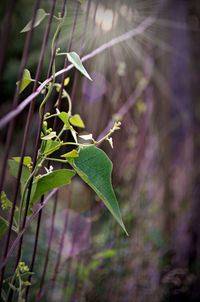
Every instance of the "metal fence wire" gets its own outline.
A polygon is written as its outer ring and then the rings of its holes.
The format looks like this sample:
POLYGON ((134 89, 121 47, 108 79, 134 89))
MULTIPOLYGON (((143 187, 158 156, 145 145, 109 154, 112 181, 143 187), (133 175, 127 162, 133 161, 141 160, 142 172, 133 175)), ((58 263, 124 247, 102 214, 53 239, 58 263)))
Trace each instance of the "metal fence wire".
MULTIPOLYGON (((83 286, 79 290, 78 277, 80 267, 90 255, 89 249, 90 244, 91 224, 97 213, 101 212, 101 205, 87 207, 87 214, 83 223, 76 209, 76 205, 71 204, 82 194, 78 187, 79 196, 76 196, 76 183, 71 183, 66 191, 55 189, 41 198, 28 218, 28 212, 33 179, 30 182, 27 195, 22 223, 16 236, 13 230, 16 208, 19 204, 20 186, 22 179, 24 157, 28 154, 32 159, 32 171, 34 170, 41 141, 40 137, 44 115, 48 111, 53 113, 55 109, 54 105, 56 101, 60 110, 67 107, 62 97, 66 77, 70 77, 69 89, 73 106, 84 117, 94 116, 96 123, 89 118, 88 128, 101 138, 112 125, 112 114, 116 113, 122 117, 126 115, 136 100, 143 92, 147 86, 151 77, 153 63, 149 55, 151 49, 147 43, 145 47, 146 51, 144 70, 146 77, 146 82, 136 87, 134 80, 128 82, 121 77, 121 84, 115 74, 117 65, 119 74, 123 75, 124 59, 119 63, 116 58, 123 57, 124 52, 128 56, 132 56, 132 39, 152 27, 155 21, 156 11, 151 6, 151 14, 146 14, 144 18, 134 17, 132 1, 107 1, 89 0, 85 1, 67 0, 41 0, 23 1, 11 0, 1 5, 5 15, 1 31, 0 64, 0 86, 4 85, 6 70, 14 51, 18 52, 16 56, 20 64, 13 66, 14 60, 9 68, 13 69, 19 83, 14 91, 10 86, 8 101, 4 105, 2 100, 2 107, 0 125, 2 150, 1 159, 0 192, 7 192, 13 203, 8 214, 2 213, 3 217, 8 221, 8 228, 1 241, 1 255, 2 259, 0 267, 1 272, 0 287, 3 295, 8 292, 7 301, 15 301, 19 295, 15 290, 15 281, 10 288, 4 280, 12 276, 16 276, 16 269, 24 262, 34 274, 29 274, 25 282, 30 282, 31 286, 24 286, 23 298, 19 301, 39 301, 43 299, 50 301, 83 301, 86 288, 86 281, 82 280, 83 286), (52 72, 55 55, 58 47, 67 52, 76 51, 85 63, 89 72, 98 74, 98 70, 105 69, 107 74, 107 82, 98 76, 100 95, 103 99, 104 85, 108 88, 102 104, 91 99, 87 102, 79 101, 84 93, 88 84, 81 76, 77 70, 73 72, 67 58, 63 59, 58 58, 56 76, 60 81, 60 88, 57 94, 53 93, 49 101, 42 109, 40 117, 37 113, 41 99, 41 92, 46 96, 48 92, 45 87, 52 79, 52 72), (32 67, 31 74, 35 74, 33 83, 31 88, 21 94, 19 88, 23 78, 24 70, 28 66, 32 67), (8 175, 8 160, 14 156, 20 156, 16 181, 8 175), (64 18, 64 24, 57 34, 53 50, 50 51, 51 41, 57 25, 57 17, 64 18), (25 20, 31 20, 29 32, 22 34, 16 33, 15 28, 17 21, 23 28, 25 20), (42 7, 46 12, 45 20, 38 27, 34 27, 38 19, 38 11, 42 7), (120 23, 119 16, 119 7, 121 11, 121 16, 126 19, 126 23, 120 23), (127 42, 125 46, 119 49, 112 46, 127 42), (79 297, 72 296, 76 289, 79 293, 79 297), (15 35, 15 42, 20 45, 15 46, 11 40, 15 35), (107 10, 108 16, 103 19, 102 14, 107 10), (113 98, 113 105, 106 100, 113 98), (64 199, 64 208, 59 202, 64 199), (109 63, 109 69, 104 68, 109 63), (22 54, 20 52, 24 43, 22 54)), ((55 116, 51 126, 54 131, 60 128, 59 119, 55 116)), ((126 69, 131 78, 133 66, 126 69)), ((4 87, 1 98, 5 97, 7 91, 4 87)), ((57 168, 62 168, 63 164, 57 164, 57 168)), ((46 169, 50 169, 49 162, 46 169)), ((10 85, 15 82, 15 78, 10 85)))

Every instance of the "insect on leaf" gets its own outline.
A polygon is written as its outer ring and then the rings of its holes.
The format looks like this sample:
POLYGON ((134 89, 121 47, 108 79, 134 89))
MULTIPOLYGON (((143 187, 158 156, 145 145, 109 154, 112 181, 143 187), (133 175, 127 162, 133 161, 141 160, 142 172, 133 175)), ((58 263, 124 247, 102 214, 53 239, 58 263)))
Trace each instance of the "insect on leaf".
POLYGON ((111 182, 112 163, 105 153, 100 149, 93 146, 87 147, 81 147, 79 151, 79 157, 69 160, 69 162, 79 175, 97 194, 102 200, 111 213, 118 222, 127 235, 128 234, 122 220, 117 200, 114 193, 111 182))
POLYGON ((70 62, 85 76, 90 80, 92 81, 92 80, 88 73, 84 67, 80 59, 79 55, 75 52, 69 52, 71 53, 67 53, 67 55, 69 62, 70 62))
MULTIPOLYGON (((37 27, 44 19, 48 14, 44 11, 46 10, 40 8, 40 9, 37 10, 37 12, 34 24, 33 23, 33 28, 37 27)), ((21 30, 21 33, 28 32, 31 28, 32 20, 21 30)))

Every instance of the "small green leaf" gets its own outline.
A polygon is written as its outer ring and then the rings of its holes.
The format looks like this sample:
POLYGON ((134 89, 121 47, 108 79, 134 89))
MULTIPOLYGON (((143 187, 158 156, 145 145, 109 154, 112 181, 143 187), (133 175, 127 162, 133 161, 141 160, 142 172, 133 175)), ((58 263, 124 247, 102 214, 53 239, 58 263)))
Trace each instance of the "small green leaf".
MULTIPOLYGON (((32 82, 31 75, 28 69, 25 69, 23 75, 23 77, 21 83, 20 89, 20 93, 32 82)), ((19 85, 19 81, 15 84, 19 85)))
POLYGON ((23 284, 25 286, 31 286, 31 283, 28 281, 24 281, 23 284))
POLYGON ((79 157, 74 159, 69 160, 69 162, 79 175, 97 194, 101 199, 125 232, 127 234, 126 230, 121 217, 119 207, 112 186, 111 181, 112 163, 105 153, 100 149, 93 146, 87 147, 81 147, 79 153, 79 157))
POLYGON ((70 130, 73 137, 76 143, 77 143, 77 137, 76 133, 77 133, 69 123, 69 114, 66 113, 66 112, 62 112, 58 114, 58 116, 69 129, 70 130))
MULTIPOLYGON (((19 166, 19 162, 18 162, 14 160, 8 160, 8 164, 10 168, 9 171, 10 174, 17 178, 19 166)), ((21 179, 20 177, 21 188, 21 192, 23 192, 23 189, 25 184, 31 173, 30 172, 27 167, 23 166, 22 168, 21 179)))
POLYGON ((71 53, 67 53, 67 55, 69 62, 70 62, 85 76, 90 80, 92 81, 92 80, 88 73, 84 67, 80 59, 79 55, 75 52, 69 52, 71 53))
POLYGON ((0 216, 0 240, 2 238, 8 227, 8 224, 7 224, 5 219, 0 216))
POLYGON ((50 191, 55 188, 57 188, 70 183, 72 177, 76 174, 74 171, 66 169, 61 169, 63 170, 57 170, 46 174, 42 176, 38 179, 34 181, 34 183, 36 186, 36 188, 33 197, 31 198, 30 207, 31 208, 36 201, 44 194, 50 191))
POLYGON ((12 203, 7 197, 6 193, 3 191, 1 192, 0 201, 2 209, 3 210, 7 210, 9 211, 12 207, 12 203))
POLYGON ((80 157, 79 156, 79 152, 78 154, 77 149, 76 151, 75 149, 65 154, 61 155, 61 157, 70 158, 80 157))
MULTIPOLYGON (((21 189, 21 197, 23 194, 24 188, 27 181, 31 174, 30 170, 25 166, 22 166, 22 170, 20 179, 21 189)), ((10 168, 9 171, 10 174, 17 178, 18 174, 19 164, 20 163, 14 160, 8 160, 8 164, 10 168)), ((35 189, 34 184, 33 185, 31 191, 31 193, 32 195, 35 189)), ((25 202, 27 196, 27 192, 24 199, 25 202)), ((23 205, 24 207, 24 204, 23 205)))
POLYGON ((60 148, 60 143, 56 141, 48 140, 47 140, 43 154, 44 152, 45 156, 47 156, 60 148))
MULTIPOLYGON (((18 162, 14 160, 8 160, 8 164, 10 168, 9 173, 15 177, 17 178, 19 165, 19 162, 18 162)), ((30 175, 30 171, 25 167, 22 167, 22 171, 21 180, 23 182, 25 182, 30 175)))
MULTIPOLYGON (((44 19, 48 14, 44 11, 46 10, 40 8, 40 9, 37 10, 37 12, 34 24, 33 23, 33 28, 37 27, 44 19)), ((21 31, 21 33, 26 32, 27 32, 31 29, 32 19, 21 31)))
POLYGON ((69 115, 65 112, 62 112, 58 114, 58 116, 69 129, 70 127, 70 125, 68 119, 69 119, 69 115))
POLYGON ((81 115, 75 114, 74 116, 70 117, 70 118, 69 120, 72 125, 78 127, 85 128, 85 126, 80 116, 81 115))
MULTIPOLYGON (((8 211, 10 214, 13 204, 8 198, 5 192, 3 191, 1 192, 0 201, 1 207, 3 211, 8 211)), ((17 222, 18 216, 18 210, 19 210, 17 206, 15 206, 15 210, 14 217, 16 220, 17 222)), ((14 226, 13 224, 12 228, 16 233, 16 228, 14 226)), ((4 220, 8 227, 9 223, 7 220, 6 220, 4 220)))
POLYGON ((43 140, 50 140, 55 137, 56 137, 56 133, 57 132, 53 131, 51 133, 41 138, 43 140))
MULTIPOLYGON (((24 165, 28 167, 30 167, 31 163, 32 165, 32 160, 30 156, 25 156, 23 160, 23 165, 24 165)), ((14 160, 19 163, 21 158, 22 157, 12 157, 13 159, 14 160)))
MULTIPOLYGON (((0 239, 2 238, 7 229, 9 225, 9 221, 8 221, 2 217, 0 215, 0 239)), ((17 233, 17 230, 15 226, 13 224, 11 229, 13 229, 11 230, 17 233)))
POLYGON ((66 77, 68 78, 65 78, 64 82, 64 86, 67 86, 68 85, 70 81, 70 77, 66 77))

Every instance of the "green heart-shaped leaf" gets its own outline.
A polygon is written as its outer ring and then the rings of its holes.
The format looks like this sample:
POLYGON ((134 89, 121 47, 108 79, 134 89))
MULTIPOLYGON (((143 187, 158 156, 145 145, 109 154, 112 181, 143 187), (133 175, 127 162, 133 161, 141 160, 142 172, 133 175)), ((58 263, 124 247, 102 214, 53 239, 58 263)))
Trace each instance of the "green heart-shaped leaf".
POLYGON ((127 232, 123 223, 120 213, 119 206, 112 187, 111 181, 112 163, 105 153, 100 149, 93 146, 87 147, 81 147, 79 151, 79 157, 69 160, 69 162, 73 167, 82 179, 94 190, 101 199, 125 232, 127 235, 127 232))
MULTIPOLYGON (((33 25, 33 28, 37 27, 44 19, 48 14, 44 11, 46 10, 40 8, 40 9, 37 10, 35 21, 33 25)), ((31 28, 32 20, 21 30, 21 33, 28 32, 31 28)))
MULTIPOLYGON (((25 69, 23 74, 23 78, 22 79, 19 93, 21 93, 32 81, 30 71, 27 69, 25 69)), ((19 85, 19 81, 15 84, 19 85)))
MULTIPOLYGON (((30 172, 26 166, 23 166, 22 168, 21 179, 20 177, 21 189, 21 194, 23 191, 23 187, 24 189, 25 184, 31 173, 30 172)), ((17 178, 18 174, 19 164, 20 163, 14 160, 8 160, 8 164, 10 168, 9 171, 10 174, 17 178)))
POLYGON ((45 156, 47 156, 54 152, 60 148, 60 142, 49 140, 47 140, 46 143, 45 148, 43 154, 44 152, 45 156))
POLYGON ((62 112, 58 114, 58 116, 67 127, 70 128, 70 125, 68 120, 69 118, 69 114, 66 113, 66 112, 62 112))
MULTIPOLYGON (((28 167, 32 164, 32 160, 30 156, 25 156, 23 160, 23 165, 27 166, 28 167)), ((14 160, 19 163, 21 158, 22 157, 13 157, 13 161, 14 160)))
POLYGON ((81 115, 75 114, 74 116, 70 117, 70 118, 69 120, 72 125, 78 127, 85 128, 85 126, 80 116, 81 115))
POLYGON ((75 52, 69 52, 71 53, 67 53, 67 55, 69 62, 70 62, 85 76, 90 80, 92 81, 92 80, 88 73, 84 67, 80 59, 79 55, 75 52))
POLYGON ((57 170, 43 175, 39 178, 33 182, 33 186, 35 186, 35 190, 33 196, 31 197, 30 208, 31 208, 36 201, 44 194, 54 189, 70 183, 72 177, 76 174, 74 171, 66 169, 61 169, 63 170, 57 170))

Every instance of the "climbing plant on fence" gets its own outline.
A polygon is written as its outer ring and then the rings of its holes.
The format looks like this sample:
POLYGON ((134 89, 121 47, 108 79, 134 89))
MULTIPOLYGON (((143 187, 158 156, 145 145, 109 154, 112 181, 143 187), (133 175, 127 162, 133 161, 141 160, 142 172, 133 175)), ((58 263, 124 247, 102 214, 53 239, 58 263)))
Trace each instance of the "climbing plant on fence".
MULTIPOLYGON (((27 34, 20 68, 12 109, 0 119, 0 130, 8 124, 5 153, 2 169, 0 185, 0 198, 2 213, 0 217, 0 238, 4 238, 3 257, 0 267, 1 273, 1 296, 4 301, 27 301, 33 276, 37 274, 34 268, 35 259, 37 251, 42 209, 47 205, 50 198, 55 195, 55 199, 44 266, 40 280, 39 289, 34 298, 38 302, 50 286, 54 286, 55 280, 66 262, 60 263, 67 222, 67 217, 63 223, 63 230, 57 258, 55 271, 52 278, 44 285, 54 228, 58 189, 65 185, 69 185, 75 175, 79 176, 99 197, 127 235, 127 231, 122 220, 117 200, 111 183, 112 163, 104 151, 100 149, 100 144, 105 141, 113 148, 112 134, 120 129, 121 123, 118 119, 110 122, 99 138, 95 139, 94 135, 90 133, 79 134, 80 129, 85 129, 84 118, 74 111, 73 100, 73 93, 77 88, 77 76, 79 71, 88 81, 92 81, 90 74, 84 66, 86 61, 98 55, 109 48, 140 34, 155 22, 155 16, 148 17, 134 28, 91 51, 93 37, 91 37, 88 55, 83 56, 83 46, 86 32, 91 1, 74 1, 73 22, 66 49, 59 49, 58 44, 61 30, 64 29, 66 19, 68 18, 67 1, 63 0, 61 12, 55 15, 56 0, 51 0, 51 7, 49 12, 40 7, 40 0, 35 0, 32 18, 21 31, 21 35, 27 34), (36 27, 40 27, 44 22, 48 19, 43 38, 41 50, 35 77, 32 70, 27 68, 27 58, 31 50, 32 35, 36 27), (15 124, 15 119, 29 104, 29 108, 20 155, 9 156, 15 124), (30 265, 26 264, 24 254, 23 236, 29 225, 37 218, 37 224, 34 241, 34 246, 30 265), (35 103, 37 95, 42 99, 38 111, 37 137, 33 147, 34 151, 32 157, 27 154, 26 147, 31 125, 35 103), (85 15, 83 29, 80 41, 80 50, 72 49, 72 42, 79 12, 81 6, 84 7, 85 15), (49 66, 45 81, 40 82, 41 70, 47 48, 52 23, 56 27, 51 43, 49 66), (9 193, 3 187, 7 165, 9 170, 9 174, 17 180, 14 189, 13 199, 9 201, 9 193), (13 273, 5 274, 8 261, 15 251, 16 252, 13 273), (47 109, 52 96, 58 94, 58 98, 51 110, 47 109), (32 92, 25 99, 19 102, 25 91, 30 91, 31 83, 33 87, 32 92), (57 63, 62 58, 64 62, 63 69, 57 70, 57 63), (76 69, 73 82, 68 73, 72 68, 76 69), (73 86, 71 96, 68 91, 69 82, 73 86), (61 81, 56 80, 62 75, 61 81), (14 240, 10 239, 14 233, 14 240)), ((128 99, 119 110, 115 116, 122 118, 148 85, 151 74, 149 71, 149 78, 142 80, 128 99)), ((95 0, 94 20, 99 2, 95 0)), ((109 258, 114 252, 109 250, 105 257, 109 258)), ((88 272, 96 264, 94 261, 88 268, 88 272)), ((14 1, 11 0, 11 9, 14 1)))
MULTIPOLYGON (((26 289, 31 285, 31 277, 33 273, 23 261, 22 238, 24 230, 26 226, 25 222, 28 217, 33 217, 38 207, 44 204, 40 199, 43 195, 62 186, 69 184, 76 173, 93 189, 106 206, 125 232, 127 234, 126 230, 121 217, 119 207, 112 186, 111 181, 112 163, 105 153, 97 146, 106 139, 113 148, 112 134, 120 128, 121 123, 117 121, 104 137, 97 141, 94 139, 92 134, 83 135, 79 135, 74 127, 79 128, 86 128, 80 115, 73 112, 71 99, 70 96, 64 87, 69 83, 69 77, 65 78, 62 84, 56 82, 56 58, 59 56, 65 56, 70 63, 87 78, 92 81, 90 76, 84 67, 79 56, 76 52, 63 52, 58 48, 56 48, 58 38, 66 15, 60 12, 58 16, 51 15, 58 21, 58 25, 52 40, 50 70, 50 76, 51 80, 45 84, 42 91, 43 99, 39 108, 40 123, 39 130, 39 147, 34 158, 22 154, 21 156, 17 155, 8 160, 9 173, 20 181, 20 202, 17 207, 16 200, 10 202, 5 191, 1 190, 1 198, 0 200, 2 211, 11 215, 11 221, 7 220, 4 216, 0 216, 0 237, 1 239, 9 228, 7 244, 2 265, 1 298, 5 301, 12 300, 13 294, 17 301, 24 301, 25 293, 26 289), (4 271, 5 265, 8 259, 8 243, 11 230, 20 237, 21 244, 18 253, 15 269, 12 275, 4 280, 4 271), (55 103, 55 113, 45 112, 45 105, 54 89, 61 93, 61 98, 55 103), (56 118, 61 120, 63 125, 59 132, 49 127, 49 121, 56 118), (59 111, 59 101, 62 99, 67 103, 68 111, 59 111), (58 162, 62 164, 62 168, 54 171, 53 162, 58 162), (65 140, 67 131, 71 133, 73 140, 65 140), (66 146, 71 146, 72 150, 65 153, 61 151, 66 146), (62 153, 58 156, 54 156, 55 152, 60 150, 62 153), (71 166, 71 169, 67 168, 67 164, 71 166)), ((40 8, 35 11, 33 19, 22 29, 21 33, 30 32, 42 22, 49 14, 40 8)), ((17 83, 17 93, 20 94, 28 87, 31 82, 39 82, 31 77, 31 71, 24 69, 22 78, 17 83)))

